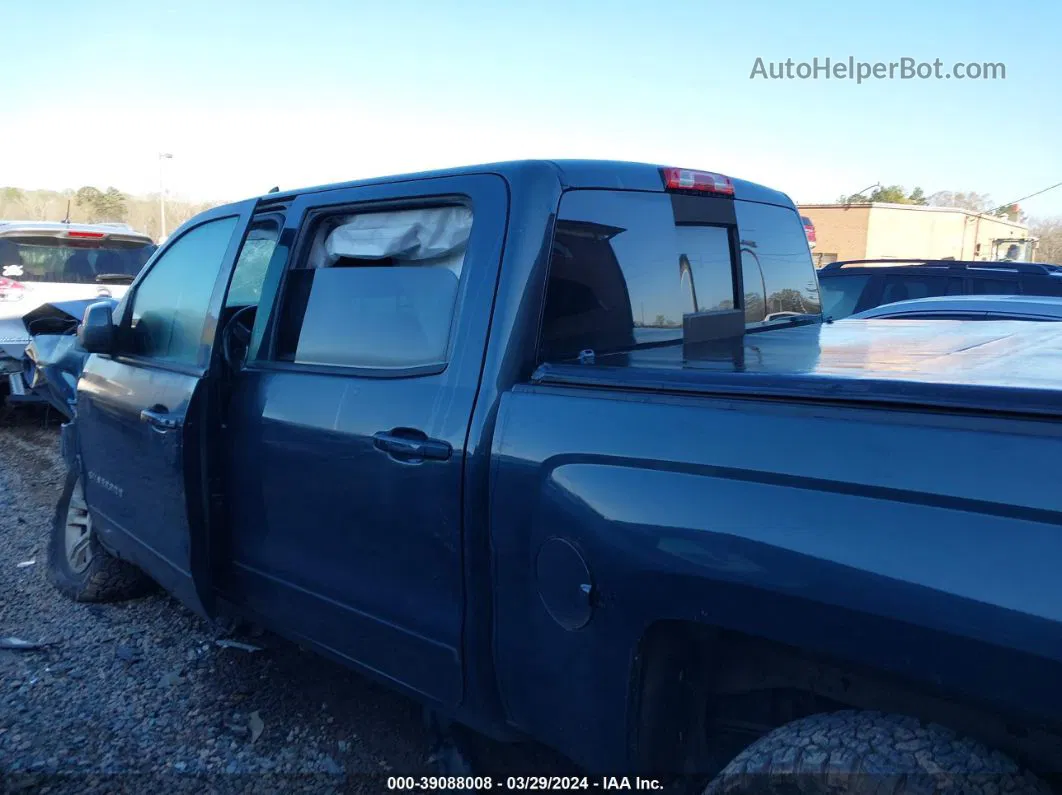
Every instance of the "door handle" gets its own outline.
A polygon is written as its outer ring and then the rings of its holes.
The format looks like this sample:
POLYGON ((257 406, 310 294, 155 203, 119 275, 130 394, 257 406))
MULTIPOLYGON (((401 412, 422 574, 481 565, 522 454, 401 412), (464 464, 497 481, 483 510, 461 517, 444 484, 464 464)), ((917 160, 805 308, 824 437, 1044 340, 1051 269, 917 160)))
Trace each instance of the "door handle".
POLYGON ((423 432, 411 429, 394 429, 390 431, 382 431, 374 434, 374 447, 396 458, 407 461, 432 460, 444 461, 449 459, 452 453, 452 446, 447 442, 428 438, 423 432))
POLYGON ((161 430, 171 430, 181 428, 181 420, 169 414, 168 410, 162 406, 155 406, 150 409, 141 410, 140 417, 141 421, 161 430))

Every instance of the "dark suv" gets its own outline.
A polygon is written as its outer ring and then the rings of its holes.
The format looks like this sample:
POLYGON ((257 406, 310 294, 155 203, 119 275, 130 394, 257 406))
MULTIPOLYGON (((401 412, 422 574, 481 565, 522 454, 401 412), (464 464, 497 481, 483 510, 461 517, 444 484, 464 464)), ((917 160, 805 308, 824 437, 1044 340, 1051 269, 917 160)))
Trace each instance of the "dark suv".
POLYGON ((818 271, 824 316, 838 319, 885 304, 903 300, 948 295, 1037 295, 1062 296, 1062 266, 1038 263, 905 259, 884 259, 880 260, 853 260, 830 263, 818 271))

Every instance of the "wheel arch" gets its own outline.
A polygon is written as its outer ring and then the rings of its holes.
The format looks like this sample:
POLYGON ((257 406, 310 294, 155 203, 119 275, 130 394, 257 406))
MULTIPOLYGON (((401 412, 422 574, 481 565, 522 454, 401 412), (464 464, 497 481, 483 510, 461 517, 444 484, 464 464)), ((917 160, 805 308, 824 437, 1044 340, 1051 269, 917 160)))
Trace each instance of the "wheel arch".
POLYGON ((1062 725, 1047 724, 1013 711, 1002 711, 989 702, 902 678, 888 672, 854 664, 807 649, 691 621, 664 620, 651 624, 636 644, 631 670, 628 721, 629 755, 637 770, 655 774, 715 774, 740 750, 769 731, 812 714, 839 709, 871 710, 903 715, 950 728, 1012 756, 1041 774, 1062 770, 1062 725))

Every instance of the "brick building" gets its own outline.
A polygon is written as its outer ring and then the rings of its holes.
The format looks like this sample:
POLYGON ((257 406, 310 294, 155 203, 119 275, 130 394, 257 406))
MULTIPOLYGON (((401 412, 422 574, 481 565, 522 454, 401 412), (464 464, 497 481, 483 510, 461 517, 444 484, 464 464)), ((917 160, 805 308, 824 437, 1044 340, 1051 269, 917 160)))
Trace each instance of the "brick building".
POLYGON ((974 213, 962 209, 886 203, 808 204, 799 206, 800 213, 810 218, 815 227, 817 241, 813 256, 817 267, 839 260, 925 257, 937 259, 978 260, 999 259, 1007 255, 1007 245, 995 242, 1003 239, 1024 238, 1028 236, 1027 226, 1002 217, 974 213))

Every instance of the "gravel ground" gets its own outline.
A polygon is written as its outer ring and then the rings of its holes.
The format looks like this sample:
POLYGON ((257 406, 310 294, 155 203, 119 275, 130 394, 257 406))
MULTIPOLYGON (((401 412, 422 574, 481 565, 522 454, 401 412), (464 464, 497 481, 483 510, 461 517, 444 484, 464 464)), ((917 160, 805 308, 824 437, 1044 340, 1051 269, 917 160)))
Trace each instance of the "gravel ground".
MULTIPOLYGON (((233 638, 264 648, 256 652, 218 646, 212 629, 166 594, 114 605, 82 605, 66 600, 51 588, 45 573, 46 537, 64 474, 55 424, 45 429, 40 416, 31 414, 10 427, 0 428, 0 635, 49 644, 37 651, 0 650, 0 791, 101 793, 106 792, 384 792, 388 775, 432 775, 430 738, 417 705, 329 661, 270 635, 233 638)), ((486 773, 570 773, 571 766, 543 749, 482 744, 476 751, 486 773)))

